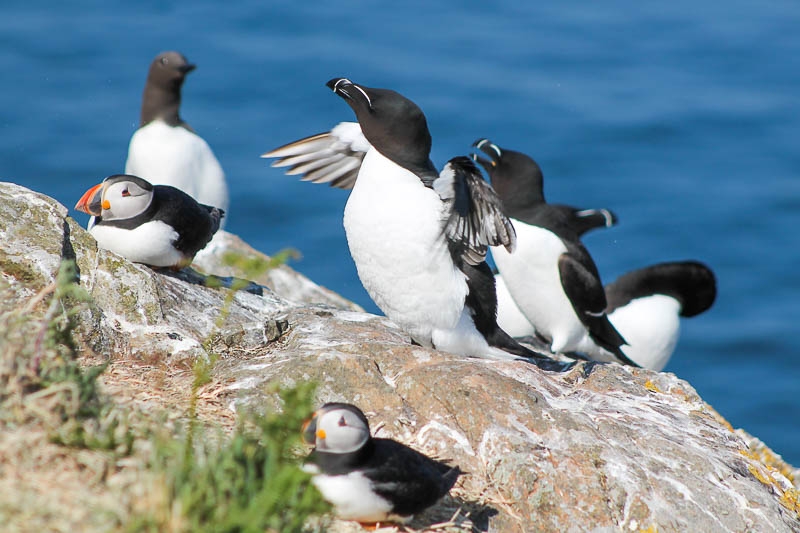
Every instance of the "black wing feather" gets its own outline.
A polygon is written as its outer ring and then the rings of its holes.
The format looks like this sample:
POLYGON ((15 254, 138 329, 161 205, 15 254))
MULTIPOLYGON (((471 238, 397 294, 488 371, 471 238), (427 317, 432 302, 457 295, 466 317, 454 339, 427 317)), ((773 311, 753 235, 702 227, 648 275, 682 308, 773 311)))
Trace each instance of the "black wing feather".
POLYGON ((224 211, 218 208, 199 203, 179 189, 170 186, 156 185, 154 189, 154 200, 159 202, 159 208, 152 220, 160 220, 173 227, 179 235, 178 239, 173 243, 174 247, 188 257, 192 257, 207 245, 219 229, 221 220, 224 216, 224 211))
POLYGON ((434 504, 452 488, 461 472, 459 468, 430 458, 411 448, 393 440, 375 438, 374 443, 374 452, 363 468, 364 475, 369 478, 376 493, 393 503, 393 513, 403 516, 409 516, 417 513, 434 504))
POLYGON ((609 321, 605 313, 606 303, 605 292, 595 269, 588 268, 585 264, 569 253, 565 253, 560 256, 558 264, 560 277, 563 289, 578 317, 588 330, 591 337, 597 344, 612 353, 627 365, 638 366, 621 351, 621 345, 626 344, 625 340, 609 321))
POLYGON ((476 265, 484 261, 489 246, 505 246, 510 253, 515 246, 516 236, 513 226, 503 210, 501 202, 492 188, 482 177, 480 172, 471 159, 462 156, 451 159, 431 186, 449 206, 448 215, 444 228, 446 236, 451 246, 451 251, 456 254, 468 264, 476 265))

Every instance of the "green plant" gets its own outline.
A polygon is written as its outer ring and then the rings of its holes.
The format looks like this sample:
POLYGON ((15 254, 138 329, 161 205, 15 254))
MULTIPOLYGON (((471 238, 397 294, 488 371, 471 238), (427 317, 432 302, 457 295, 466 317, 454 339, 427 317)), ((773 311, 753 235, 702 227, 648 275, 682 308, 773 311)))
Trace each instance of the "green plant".
POLYGON ((311 516, 327 512, 329 508, 310 481, 310 476, 300 469, 296 452, 300 444, 300 426, 312 409, 313 385, 305 384, 279 393, 283 403, 283 414, 242 415, 234 433, 229 437, 200 430, 190 425, 183 437, 174 440, 171 434, 162 434, 156 437, 151 466, 166 486, 166 496, 159 509, 152 509, 150 515, 131 524, 132 530, 162 531, 168 529, 196 532, 302 532, 311 516))
MULTIPOLYGON (((129 491, 146 497, 127 498, 122 492, 108 507, 99 506, 92 516, 104 513, 110 518, 97 520, 129 531, 218 532, 289 532, 307 530, 310 517, 326 512, 328 507, 299 466, 297 452, 303 418, 310 413, 314 387, 307 385, 281 392, 283 414, 243 414, 231 435, 201 424, 196 411, 200 391, 211 379, 219 354, 212 352, 210 341, 206 343, 208 357, 197 361, 194 368, 189 410, 183 425, 168 424, 166 416, 118 406, 101 389, 98 380, 108 364, 86 367, 81 365, 81 349, 74 334, 90 302, 89 295, 80 287, 74 262, 63 262, 55 280, 26 301, 19 300, 20 290, 0 280, 0 302, 21 302, 0 311, 0 430, 21 435, 38 432, 42 439, 72 448, 87 448, 101 453, 79 454, 74 450, 50 451, 55 456, 83 457, 98 466, 97 491, 129 491), (136 471, 127 473, 124 490, 99 481, 119 469, 136 471), (130 454, 124 466, 115 459, 130 454)), ((30 487, 19 499, 0 506, 0 516, 34 529, 36 508, 24 503, 41 495, 30 487)), ((222 327, 235 291, 229 291, 218 318, 217 327, 222 327)), ((273 262, 249 262, 247 273, 273 266, 273 262)), ((62 517, 62 507, 48 507, 49 516, 62 517)), ((77 522, 64 518, 64 524, 85 526, 85 516, 77 522)), ((26 458, 24 446, 13 453, 26 458)), ((64 461, 67 471, 72 461, 64 461)))
MULTIPOLYGON (((281 532, 303 531, 311 516, 325 513, 330 508, 311 483, 311 477, 300 469, 296 451, 300 445, 300 429, 304 420, 312 410, 314 385, 306 384, 279 392, 283 405, 283 414, 241 414, 235 431, 228 437, 202 427, 196 414, 200 389, 212 380, 213 368, 220 356, 212 348, 213 330, 203 343, 208 357, 196 360, 193 366, 193 380, 185 430, 175 439, 173 433, 161 433, 155 436, 151 466, 164 490, 160 504, 130 524, 131 530, 161 531, 256 532, 272 531, 281 532)), ((237 269, 249 278, 255 278, 298 254, 288 249, 269 260, 227 253, 222 262, 237 269)), ((215 325, 215 330, 221 329, 227 317, 236 291, 250 284, 247 280, 235 279, 227 293, 215 325)))

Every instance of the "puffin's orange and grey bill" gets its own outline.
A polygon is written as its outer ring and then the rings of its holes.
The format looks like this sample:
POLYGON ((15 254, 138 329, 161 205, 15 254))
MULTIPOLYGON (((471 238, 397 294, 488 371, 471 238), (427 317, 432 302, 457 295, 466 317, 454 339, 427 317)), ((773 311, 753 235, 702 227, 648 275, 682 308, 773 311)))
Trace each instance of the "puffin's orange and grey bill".
POLYGON ((87 190, 75 206, 75 209, 91 215, 98 216, 102 215, 102 200, 103 182, 87 190))
POLYGON ((303 439, 306 444, 314 445, 316 443, 317 431, 317 417, 316 412, 312 417, 305 421, 302 428, 302 433, 303 439))

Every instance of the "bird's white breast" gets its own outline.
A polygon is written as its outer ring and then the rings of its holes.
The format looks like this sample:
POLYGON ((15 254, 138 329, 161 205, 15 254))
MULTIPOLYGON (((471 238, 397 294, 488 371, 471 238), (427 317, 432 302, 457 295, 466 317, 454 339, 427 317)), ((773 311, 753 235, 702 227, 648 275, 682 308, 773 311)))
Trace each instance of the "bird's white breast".
POLYGON ((322 474, 315 475, 311 480, 326 500, 330 502, 335 507, 337 515, 343 519, 356 520, 363 522, 377 522, 386 520, 391 514, 392 507, 391 503, 376 494, 372 489, 371 482, 360 472, 356 471, 348 474, 335 476, 322 474))
POLYGON ((368 151, 345 209, 344 221, 349 247, 363 285, 380 309, 391 319, 412 335, 417 342, 430 345, 432 332, 438 328, 451 329, 457 326, 462 315, 467 289, 465 275, 454 266, 443 231, 445 212, 444 204, 435 191, 424 186, 416 175, 390 161, 373 148, 368 151))
POLYGON ((493 258, 514 301, 537 332, 552 340, 551 349, 556 352, 581 350, 588 338, 588 333, 576 314, 562 287, 558 265, 558 258, 568 250, 559 237, 547 230, 512 219, 517 237, 517 247, 513 253, 509 253, 502 247, 492 247, 493 258))
POLYGON ((89 230, 101 247, 112 251, 131 261, 159 267, 170 267, 178 264, 183 261, 183 255, 174 248, 173 244, 178 237, 178 233, 173 228, 161 221, 150 221, 130 230, 101 224, 94 224, 89 230))
POLYGON ((497 324, 512 337, 534 336, 535 332, 534 327, 521 311, 512 297, 507 287, 504 278, 500 275, 495 276, 497 299, 497 324))
POLYGON ((659 371, 665 367, 675 348, 679 336, 680 324, 679 314, 680 310, 680 303, 673 298, 665 295, 656 294, 633 300, 628 304, 615 310, 609 316, 609 320, 626 340, 628 345, 622 345, 622 351, 632 360, 643 367, 659 371))
POLYGON ((138 176, 147 180, 154 184, 171 185, 187 193, 201 203, 227 210, 229 203, 228 191, 224 173, 217 159, 204 139, 182 127, 173 127, 160 120, 155 120, 136 131, 131 139, 124 173, 138 176))

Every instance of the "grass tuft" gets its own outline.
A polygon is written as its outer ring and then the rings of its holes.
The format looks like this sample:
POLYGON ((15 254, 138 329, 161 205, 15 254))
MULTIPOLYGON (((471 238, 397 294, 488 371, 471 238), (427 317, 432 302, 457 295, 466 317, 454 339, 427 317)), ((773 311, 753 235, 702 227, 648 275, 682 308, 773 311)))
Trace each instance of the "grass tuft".
MULTIPOLYGON (((74 336, 81 313, 87 309, 91 297, 80 287, 74 262, 64 261, 54 282, 26 300, 19 300, 25 289, 9 277, 0 276, 0 302, 14 302, 0 312, 0 436, 0 470, 12 466, 12 478, 40 480, 49 479, 35 458, 49 456, 60 469, 51 490, 34 480, 32 486, 0 479, 0 484, 15 497, 0 503, 0 521, 11 530, 100 530, 170 532, 299 532, 321 527, 325 519, 311 517, 327 512, 329 508, 299 466, 300 427, 312 409, 313 385, 279 392, 284 405, 282 414, 242 414, 232 434, 201 424, 196 413, 200 389, 212 380, 214 365, 220 355, 208 350, 208 358, 199 360, 194 367, 189 409, 181 423, 167 423, 168 415, 122 407, 102 392, 99 380, 109 363, 87 367, 81 365, 82 350, 74 336), (87 481, 87 486, 75 486, 71 496, 51 496, 52 491, 63 489, 62 478, 87 481), (23 440, 37 435, 42 443, 35 449, 26 448, 23 440), (88 497, 96 509, 82 513, 88 497), (89 465, 95 475, 83 476, 83 465, 89 465), (3 453, 10 450, 9 463, 4 466, 3 453), (112 478, 125 481, 120 484, 107 482, 112 478)), ((221 327, 232 299, 232 289, 217 323, 221 327)))
POLYGON ((183 438, 173 439, 171 433, 158 435, 155 440, 153 458, 150 466, 166 486, 165 496, 155 509, 132 523, 131 528, 136 531, 261 532, 265 531, 298 532, 307 530, 310 516, 326 513, 329 508, 312 484, 310 476, 300 469, 297 453, 301 441, 299 428, 312 409, 313 385, 305 384, 279 393, 284 405, 283 414, 241 415, 235 433, 230 437, 199 430, 189 425, 183 438))
MULTIPOLYGON (((310 517, 328 512, 329 506, 311 483, 311 477, 300 469, 296 451, 301 446, 300 428, 313 409, 314 385, 306 384, 278 392, 285 408, 282 414, 241 414, 235 432, 229 437, 201 428, 197 413, 200 389, 212 381, 214 367, 220 355, 212 350, 214 331, 203 342, 208 358, 198 359, 193 366, 193 378, 185 431, 175 440, 173 433, 160 433, 155 436, 150 467, 164 486, 162 496, 148 512, 142 513, 131 524, 131 531, 252 532, 298 532, 307 530, 310 517)), ((268 260, 227 253, 224 262, 241 270, 245 276, 255 278, 284 262, 296 252, 285 251, 268 260)), ((217 318, 215 330, 222 328, 230 310, 236 291, 251 283, 245 280, 234 280, 217 318)))
POLYGON ((91 300, 87 292, 79 285, 75 261, 62 261, 55 280, 22 305, 0 314, 0 396, 0 423, 21 424, 34 420, 44 424, 48 430, 52 441, 67 446, 92 449, 113 450, 123 455, 130 454, 133 438, 126 419, 113 409, 109 401, 100 395, 98 378, 107 367, 107 363, 86 368, 79 364, 79 350, 73 335, 77 325, 77 318, 91 300))

